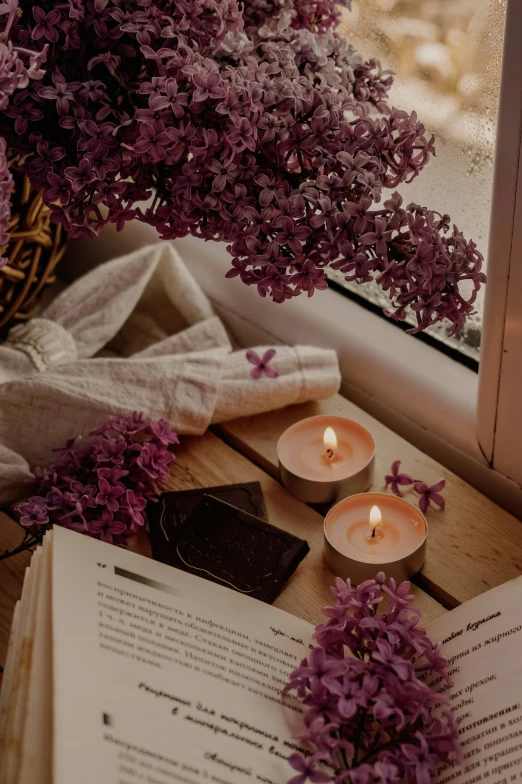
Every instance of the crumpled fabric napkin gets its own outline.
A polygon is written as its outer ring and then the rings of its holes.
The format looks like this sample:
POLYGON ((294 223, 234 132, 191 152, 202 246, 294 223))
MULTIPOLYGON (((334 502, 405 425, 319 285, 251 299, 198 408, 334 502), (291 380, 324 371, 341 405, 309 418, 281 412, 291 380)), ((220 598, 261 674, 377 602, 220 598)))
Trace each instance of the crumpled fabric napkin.
POLYGON ((312 347, 264 346, 251 350, 233 350, 225 328, 206 297, 171 244, 164 241, 103 264, 72 284, 47 307, 40 317, 14 327, 0 350, 0 503, 18 500, 24 493, 24 479, 36 465, 48 465, 52 459, 51 448, 61 446, 70 436, 85 435, 111 415, 128 415, 138 409, 153 418, 165 417, 179 434, 201 434, 211 424, 332 395, 341 385, 336 352, 312 347))

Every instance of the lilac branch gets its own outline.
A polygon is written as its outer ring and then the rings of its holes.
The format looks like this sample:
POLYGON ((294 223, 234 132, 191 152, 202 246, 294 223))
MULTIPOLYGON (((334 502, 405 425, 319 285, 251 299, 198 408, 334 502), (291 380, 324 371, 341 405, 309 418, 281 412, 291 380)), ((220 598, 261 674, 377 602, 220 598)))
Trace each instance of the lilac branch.
MULTIPOLYGON (((418 319, 414 332, 446 319, 455 332, 472 312, 477 293, 485 280, 480 251, 443 215, 414 204, 404 204, 398 192, 382 203, 384 189, 394 189, 418 177, 435 151, 416 115, 393 109, 386 103, 393 76, 372 59, 366 61, 335 31, 341 5, 350 6, 349 0, 251 0, 243 5, 233 0, 128 0, 69 0, 61 4, 43 0, 36 6, 26 3, 19 17, 17 0, 0 4, 0 32, 10 39, 0 46, 0 107, 4 107, 0 131, 16 161, 16 168, 24 172, 71 236, 95 236, 109 222, 121 229, 134 218, 154 226, 164 240, 190 235, 225 242, 233 260, 227 277, 237 277, 277 303, 327 288, 326 268, 340 270, 348 280, 362 283, 374 279, 389 296, 388 316, 402 321, 411 308, 418 319), (138 205, 156 192, 152 205, 143 211, 138 205)), ((8 200, 7 187, 0 193, 0 226, 9 215, 1 206, 8 200)))

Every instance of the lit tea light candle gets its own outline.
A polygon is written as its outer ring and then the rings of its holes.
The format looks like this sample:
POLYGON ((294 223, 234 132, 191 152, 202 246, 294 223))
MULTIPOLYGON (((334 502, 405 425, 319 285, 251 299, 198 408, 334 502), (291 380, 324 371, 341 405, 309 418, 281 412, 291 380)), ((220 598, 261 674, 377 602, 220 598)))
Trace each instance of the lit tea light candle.
POLYGON ((344 579, 350 578, 354 585, 374 577, 380 571, 399 582, 407 579, 420 570, 424 562, 427 533, 427 523, 420 510, 400 497, 379 493, 366 493, 346 498, 334 506, 327 515, 324 522, 325 558, 328 565, 333 572, 344 579))
POLYGON ((372 437, 366 429, 352 420, 333 416, 315 416, 300 421, 289 427, 278 440, 277 451, 282 483, 294 496, 307 503, 328 504, 352 494, 364 492, 370 486, 373 475, 375 445, 372 437))

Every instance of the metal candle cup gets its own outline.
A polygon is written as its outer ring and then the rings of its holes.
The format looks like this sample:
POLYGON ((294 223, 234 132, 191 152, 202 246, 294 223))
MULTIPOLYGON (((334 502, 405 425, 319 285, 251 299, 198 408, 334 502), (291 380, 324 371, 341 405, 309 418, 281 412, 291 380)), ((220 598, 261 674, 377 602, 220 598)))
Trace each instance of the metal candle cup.
POLYGON ((372 578, 382 570, 388 579, 392 577, 398 582, 407 580, 421 569, 424 564, 427 533, 427 523, 421 511, 402 498, 382 493, 366 493, 347 498, 335 505, 327 514, 324 523, 325 560, 334 574, 344 579, 350 578, 354 586, 372 578), (376 527, 372 519, 375 508, 382 523, 376 527))
POLYGON ((351 495, 364 492, 371 484, 373 476, 375 449, 373 438, 366 429, 354 421, 341 417, 322 415, 301 420, 288 428, 278 440, 277 451, 282 484, 297 498, 307 503, 320 504, 329 504, 351 495), (328 440, 331 430, 334 435, 334 441, 331 445, 328 440))

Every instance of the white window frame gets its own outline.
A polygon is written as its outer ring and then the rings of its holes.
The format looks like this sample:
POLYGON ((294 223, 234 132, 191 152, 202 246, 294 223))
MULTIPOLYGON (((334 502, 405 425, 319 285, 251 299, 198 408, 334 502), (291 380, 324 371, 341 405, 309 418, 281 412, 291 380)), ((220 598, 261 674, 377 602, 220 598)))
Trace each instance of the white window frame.
MULTIPOLYGON (((338 350, 343 378, 342 393, 522 519, 522 461, 518 457, 522 440, 522 46, 522 0, 508 0, 507 4, 497 142, 482 353, 479 374, 432 347, 404 333, 386 319, 372 313, 332 289, 317 293, 311 300, 304 295, 277 306, 240 282, 223 278, 231 263, 225 245, 188 237, 175 243, 183 258, 224 319, 240 345, 281 342, 322 345, 338 350)), ((96 247, 96 263, 158 240, 153 228, 133 221, 120 235, 109 225, 97 241, 73 240, 69 254, 76 268, 74 274, 93 265, 93 251, 96 247)))
POLYGON ((522 441, 522 160, 521 152, 522 134, 522 4, 517 0, 508 0, 504 43, 501 88, 498 118, 488 266, 488 281, 484 315, 477 417, 477 437, 488 463, 505 476, 522 486, 522 465, 520 445, 522 441))

